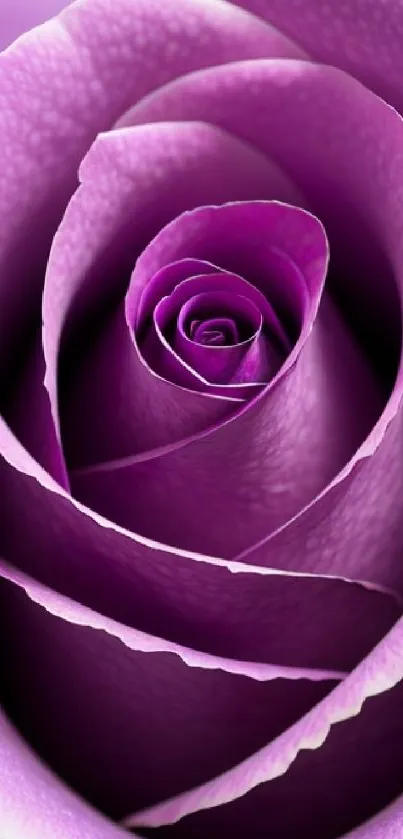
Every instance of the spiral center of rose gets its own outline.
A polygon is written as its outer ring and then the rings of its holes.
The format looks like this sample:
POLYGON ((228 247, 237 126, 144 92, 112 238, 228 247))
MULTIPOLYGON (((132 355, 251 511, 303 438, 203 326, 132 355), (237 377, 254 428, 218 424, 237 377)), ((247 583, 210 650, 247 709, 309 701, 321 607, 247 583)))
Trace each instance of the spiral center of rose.
POLYGON ((189 337, 195 342, 207 346, 225 346, 237 344, 240 340, 239 334, 236 323, 230 318, 219 317, 213 315, 205 320, 194 320, 190 323, 189 332, 189 337))
POLYGON ((287 336, 274 309, 265 295, 241 276, 227 271, 222 271, 207 263, 185 260, 171 264, 154 275, 141 299, 140 309, 142 316, 136 332, 140 350, 149 366, 157 373, 179 385, 196 389, 220 386, 211 394, 222 395, 222 388, 232 388, 227 394, 232 398, 245 398, 248 394, 243 388, 249 388, 249 395, 253 396, 254 388, 260 389, 275 375, 290 351, 287 336))

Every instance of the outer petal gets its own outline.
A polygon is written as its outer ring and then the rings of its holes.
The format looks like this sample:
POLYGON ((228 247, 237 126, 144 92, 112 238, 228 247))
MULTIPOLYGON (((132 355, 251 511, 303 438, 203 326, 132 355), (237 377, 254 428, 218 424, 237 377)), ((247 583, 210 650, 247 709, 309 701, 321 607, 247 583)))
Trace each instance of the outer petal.
POLYGON ((294 38, 309 52, 312 58, 342 68, 355 76, 402 111, 403 107, 403 58, 401 46, 403 35, 403 8, 400 0, 345 0, 335 3, 330 0, 292 0, 286 3, 281 0, 231 0, 238 5, 259 16, 266 21, 279 27, 281 31, 294 38))
MULTIPOLYGON (((4 468, 1 475, 3 499, 1 529, 4 555, 17 566, 56 590, 108 616, 144 631, 218 655, 286 665, 332 669, 348 669, 356 664, 390 628, 401 612, 401 607, 389 596, 343 580, 305 575, 275 573, 273 569, 234 563, 168 548, 122 530, 67 496, 42 472, 40 485, 32 476, 4 468)), ((14 453, 21 455, 20 467, 27 473, 30 463, 15 446, 14 453)))
MULTIPOLYGON (((403 126, 399 116, 355 81, 335 69, 294 62, 261 61, 206 71, 180 80, 143 101, 131 115, 132 123, 162 119, 205 119, 250 142, 280 163, 307 195, 310 204, 326 226, 334 259, 331 286, 360 325, 378 355, 393 361, 388 372, 393 371, 396 347, 399 343, 403 278, 402 156, 403 126)), ((391 398, 381 418, 349 464, 325 493, 344 495, 344 529, 338 542, 333 545, 331 537, 333 523, 323 513, 322 499, 318 507, 323 533, 320 548, 316 554, 315 532, 309 541, 316 505, 300 515, 284 532, 284 550, 278 560, 281 567, 347 574, 354 568, 359 577, 403 591, 401 556, 403 536, 400 506, 403 489, 403 472, 400 465, 403 440, 399 408, 403 390, 403 374, 400 370, 391 398), (300 525, 304 529, 306 549, 295 557, 293 546, 293 528, 300 525), (360 532, 360 548, 355 540, 360 532), (331 554, 326 550, 330 538, 331 554), (371 527, 365 525, 370 517, 371 527)), ((276 551, 267 542, 256 556, 260 563, 276 565, 276 551)))
MULTIPOLYGON (((4 713, 0 710, 0 787, 1 791, 0 816, 2 839, 73 839, 127 839, 127 832, 115 825, 85 803, 70 790, 50 771, 17 733, 4 713)), ((131 833, 135 838, 139 834, 131 833)))
POLYGON ((297 670, 215 658, 133 631, 50 591, 3 565, 0 573, 18 585, 0 584, 2 635, 8 640, 2 651, 2 669, 7 675, 1 698, 20 731, 63 779, 112 818, 121 818, 131 809, 147 806, 211 778, 250 754, 287 728, 333 688, 342 675, 312 670, 297 670))
POLYGON ((247 761, 210 783, 128 820, 128 824, 154 827, 184 819, 171 830, 162 831, 161 835, 178 839, 190 835, 195 839, 211 833, 230 837, 235 829, 237 837, 260 838, 263 824, 279 839, 309 836, 313 839, 334 839, 346 830, 366 819, 400 793, 403 782, 401 754, 403 738, 403 723, 401 709, 403 690, 403 624, 401 620, 385 640, 362 662, 350 676, 294 726, 247 761))
POLYGON ((345 836, 345 839, 399 839, 403 828, 403 796, 401 796, 392 804, 386 808, 369 821, 365 823, 352 832, 345 836))

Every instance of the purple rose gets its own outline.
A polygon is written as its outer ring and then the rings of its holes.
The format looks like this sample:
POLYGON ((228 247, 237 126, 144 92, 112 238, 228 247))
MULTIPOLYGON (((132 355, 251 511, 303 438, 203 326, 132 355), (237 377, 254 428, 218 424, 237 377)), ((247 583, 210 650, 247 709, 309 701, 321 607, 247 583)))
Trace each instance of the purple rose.
MULTIPOLYGON (((1 623, 0 839, 121 839, 129 835, 167 839, 398 839, 403 833, 403 584, 402 459, 403 121, 389 103, 403 111, 403 8, 393 0, 347 0, 339 5, 319 0, 243 0, 76 0, 55 19, 21 37, 0 55, 0 325, 1 423, 0 619, 1 623)), ((9 0, 0 12, 2 43, 64 5, 44 2, 23 19, 9 0)))

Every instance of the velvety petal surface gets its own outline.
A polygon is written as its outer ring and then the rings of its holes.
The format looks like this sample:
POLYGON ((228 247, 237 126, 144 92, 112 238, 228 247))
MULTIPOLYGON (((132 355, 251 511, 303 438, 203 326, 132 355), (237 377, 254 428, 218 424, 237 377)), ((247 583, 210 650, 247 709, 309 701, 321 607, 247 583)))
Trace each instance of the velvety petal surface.
MULTIPOLYGON (((274 598, 285 607, 284 592, 299 589, 296 598, 301 609, 301 624, 306 631, 312 631, 312 637, 318 638, 317 624, 313 627, 314 618, 331 622, 343 616, 343 634, 347 628, 346 614, 360 624, 366 642, 362 645, 374 643, 374 638, 369 636, 375 629, 368 616, 361 619, 357 608, 357 600, 374 603, 389 603, 388 598, 378 592, 370 592, 362 586, 332 579, 271 573, 269 568, 248 567, 240 563, 231 563, 200 556, 191 556, 179 551, 175 552, 115 527, 105 520, 68 498, 64 491, 24 451, 5 425, 1 427, 1 448, 12 466, 9 467, 2 463, 0 474, 1 488, 6 502, 2 511, 1 533, 7 549, 8 559, 17 558, 20 564, 52 585, 93 605, 105 605, 105 613, 125 614, 127 624, 133 623, 135 619, 144 626, 159 623, 161 628, 165 625, 165 635, 168 631, 189 641, 190 636, 204 635, 206 645, 225 646, 240 650, 245 639, 245 647, 257 654, 259 646, 257 639, 266 637, 260 633, 264 625, 263 614, 267 620, 267 612, 274 619, 274 611, 270 612, 269 591, 273 594, 276 584, 281 581, 274 598), (324 602, 331 591, 332 597, 340 592, 345 608, 341 608, 340 601, 333 613, 328 601, 324 602), (228 613, 241 624, 238 628, 236 624, 228 631, 228 613), (252 640, 246 634, 252 628, 256 634, 252 640), (323 614, 318 614, 318 603, 323 610, 323 614), (323 590, 328 593, 323 597, 323 590), (9 519, 12 511, 13 519, 9 519)), ((53 129, 52 142, 47 144, 45 152, 49 152, 49 171, 46 169, 46 177, 38 178, 43 169, 43 153, 27 167, 24 154, 25 146, 21 154, 25 165, 19 159, 18 174, 22 178, 18 185, 17 178, 6 183, 16 188, 17 201, 10 201, 11 190, 5 190, 5 207, 15 207, 13 235, 10 236, 11 227, 7 227, 7 272, 4 274, 11 277, 14 297, 6 314, 10 329, 1 333, 6 347, 12 344, 7 339, 17 333, 14 329, 16 320, 13 320, 21 299, 24 300, 25 318, 28 321, 32 312, 32 298, 25 300, 23 279, 34 295, 38 291, 39 283, 34 283, 33 278, 40 276, 44 264, 44 257, 60 211, 75 182, 74 171, 78 160, 87 146, 88 138, 105 125, 110 114, 105 114, 111 99, 105 93, 118 90, 129 105, 128 86, 133 82, 126 69, 131 66, 133 55, 138 56, 141 67, 144 56, 139 48, 138 38, 131 51, 129 48, 125 56, 114 40, 117 37, 117 29, 105 25, 102 44, 97 40, 96 72, 102 80, 100 87, 97 84, 90 88, 93 99, 84 103, 77 94, 77 85, 73 84, 65 92, 71 108, 77 106, 79 113, 69 113, 69 118, 61 122, 59 113, 54 123, 57 127, 58 139, 56 143, 53 129), (32 249, 30 268, 33 274, 28 278, 26 270, 21 271, 21 265, 27 265, 27 244, 37 242, 36 248, 32 249), (38 227, 31 221, 27 235, 26 220, 32 218, 33 205, 41 222, 38 227), (119 71, 115 74, 111 53, 105 47, 115 47, 115 60, 119 63, 119 71), (50 185, 55 189, 55 203, 53 207, 46 199, 50 185), (63 133, 73 138, 68 150, 64 149, 62 158, 63 133), (20 186, 28 182, 31 174, 32 192, 30 197, 20 186), (85 120, 80 120, 80 116, 91 115, 91 130, 85 120), (22 241, 25 245, 24 255, 17 250, 22 241), (99 127, 95 128, 95 112, 99 118, 99 127), (108 68, 106 81, 102 68, 108 68), (45 231, 38 237, 38 230, 45 231), (37 192, 38 181, 42 185, 37 192), (49 144, 54 152, 50 153, 49 144), (105 83, 105 89, 99 89, 105 83), (77 133, 72 132, 72 125, 77 133)), ((300 174, 314 164, 316 155, 321 162, 313 170, 323 188, 330 169, 336 173, 338 182, 343 182, 346 177, 350 187, 343 196, 357 206, 364 208, 375 236, 378 231, 383 246, 388 251, 388 261, 395 268, 401 263, 401 251, 399 251, 401 217, 398 203, 395 206, 393 197, 399 194, 399 171, 401 170, 401 161, 398 158, 398 148, 401 147, 401 124, 392 122, 396 117, 383 110, 375 129, 373 123, 373 99, 364 99, 360 106, 352 94, 351 101, 346 103, 345 91, 335 83, 334 89, 326 73, 318 87, 312 90, 312 102, 315 102, 318 121, 328 114, 331 106, 332 119, 328 120, 330 129, 333 131, 347 128, 351 142, 358 143, 355 156, 351 150, 352 168, 346 174, 346 159, 350 159, 345 147, 341 158, 329 140, 332 140, 322 125, 319 148, 322 150, 322 154, 329 154, 326 167, 310 134, 310 142, 312 144, 312 162, 306 141, 302 143, 301 158, 294 147, 295 135, 285 133, 284 155, 294 155, 300 164, 294 168, 297 179, 304 181, 307 187, 313 186, 309 176, 300 174), (372 154, 364 155, 362 142, 362 125, 367 126, 366 142, 372 154), (346 112, 357 118, 359 131, 354 131, 355 125, 347 125, 346 112), (357 179, 357 172, 362 172, 367 167, 365 177, 357 179), (376 190, 378 202, 375 210, 373 198, 376 190), (323 108, 318 108, 318 102, 323 102, 323 108), (373 181, 368 176, 372 170, 373 181), (389 178, 390 189, 386 189, 389 178), (376 165, 383 161, 379 169, 376 165)), ((360 743, 360 730, 366 748, 356 748, 353 752, 364 762, 365 778, 373 784, 377 795, 371 798, 371 807, 381 806, 393 794, 392 788, 402 780, 399 778, 400 754, 398 769, 395 773, 394 756, 390 754, 388 766, 370 760, 365 749, 370 749, 370 758, 374 752, 384 755, 385 752, 378 748, 379 729, 376 728, 374 721, 382 720, 386 727, 380 734, 382 743, 387 736, 398 748, 401 741, 401 731, 395 725, 399 725, 399 716, 394 705, 385 707, 384 715, 375 705, 374 720, 363 715, 359 717, 363 730, 358 727, 358 746, 360 743), (383 785, 387 779, 387 787, 383 785)), ((392 687, 379 701, 386 701, 397 696, 401 706, 401 697, 392 686, 400 675, 389 658, 386 659, 385 668, 382 669, 382 660, 373 659, 377 683, 364 679, 365 685, 358 687, 358 682, 349 682, 354 686, 353 694, 345 694, 345 701, 338 691, 333 692, 332 696, 336 704, 329 710, 329 703, 319 724, 314 726, 314 736, 309 740, 310 745, 318 746, 324 718, 325 731, 329 716, 336 720, 341 713, 349 717, 357 708, 357 702, 364 694, 392 687), (385 679, 380 679, 380 673, 387 672, 385 679)), ((71 73, 77 70, 77 58, 83 78, 86 71, 92 72, 91 60, 88 61, 88 53, 76 53, 70 37, 61 36, 50 63, 48 51, 44 47, 40 61, 44 63, 46 52, 46 94, 50 100, 58 88, 60 77, 57 72, 48 74, 50 66, 54 71, 60 59, 60 71, 71 73), (54 87, 49 90, 49 77, 54 87), (63 43, 65 49, 59 49, 63 43)), ((156 83, 166 81, 166 77, 174 77, 181 69, 196 69, 200 28, 196 26, 197 34, 189 35, 189 55, 183 65, 180 65, 172 72, 170 62, 161 61, 163 45, 166 44, 166 30, 163 34, 158 25, 159 17, 150 22, 152 47, 155 48, 157 57, 155 64, 159 69, 156 73, 156 83)), ((246 815, 241 814, 231 805, 231 813, 239 816, 236 827, 253 824, 252 813, 261 819, 266 811, 265 778, 261 773, 261 765, 254 775, 255 765, 251 777, 241 768, 242 783, 237 785, 237 779, 230 776, 230 787, 234 779, 232 793, 239 794, 243 783, 263 782, 258 789, 263 790, 264 804, 260 810, 260 800, 248 810, 251 798, 248 794, 241 800, 245 802, 246 815)), ((103 7, 101 3, 90 2, 74 7, 80 10, 80 17, 71 18, 70 33, 74 32, 75 24, 80 22, 80 36, 85 34, 91 43, 100 36, 94 18, 91 18, 92 11, 103 7)), ((27 61, 23 71, 27 84, 26 102, 27 113, 32 115, 37 100, 32 94, 40 87, 37 76, 32 72, 32 82, 29 75, 32 68, 27 61)), ((331 823, 337 830, 340 807, 336 808, 332 799, 324 798, 321 807, 307 812, 305 800, 303 812, 323 814, 327 824, 331 823)), ((346 830, 357 818, 366 817, 363 813, 357 814, 354 808, 357 799, 353 784, 349 784, 348 772, 344 782, 348 788, 345 791, 352 798, 343 800, 348 801, 343 816, 346 820, 346 830)), ((332 760, 333 752, 329 754, 328 771, 336 771, 336 782, 333 789, 344 789, 337 774, 350 766, 350 750, 345 751, 342 742, 340 760, 332 760)), ((29 790, 39 798, 44 789, 30 774, 32 756, 24 752, 22 760, 29 779, 29 790)), ((326 773, 323 772, 322 755, 324 761, 329 752, 318 750, 308 756, 317 761, 320 768, 310 776, 301 769, 302 777, 326 779, 326 773)), ((163 4, 171 20, 178 8, 178 27, 189 25, 189 20, 184 13, 181 18, 185 4, 163 4)), ((311 118, 306 97, 305 85, 299 89, 301 97, 298 108, 294 101, 294 111, 298 114, 303 125, 304 111, 308 110, 306 118, 311 118)), ((384 435, 386 423, 379 426, 365 453, 372 453, 384 435)), ((247 22, 245 17, 240 18, 238 41, 250 45, 246 36, 247 22)), ((226 780, 217 782, 216 801, 224 800, 227 794, 226 780)), ((332 626, 332 643, 344 652, 349 646, 344 635, 344 642, 341 641, 341 635, 337 637, 332 626)), ((281 77, 281 94, 277 92, 277 104, 289 94, 293 83, 284 85, 284 76, 281 77)), ((287 816, 291 819, 298 816, 298 806, 290 808, 287 788, 283 800, 287 801, 287 816)), ((234 32, 228 34, 227 53, 235 55, 236 38, 234 38, 234 32)), ((27 141, 16 118, 15 136, 20 145, 27 141)), ((398 392, 388 409, 387 422, 396 411, 398 392)), ((11 779, 13 805, 20 792, 13 787, 17 771, 11 779)), ((214 32, 205 32, 210 46, 215 43, 214 32)), ((133 73, 133 78, 140 78, 139 85, 147 86, 143 80, 147 75, 133 73)), ((12 821, 6 827, 15 831, 17 816, 12 815, 12 821)), ((216 6, 222 10, 224 16, 233 12, 224 11, 232 8, 223 4, 216 6)), ((229 32, 233 18, 226 18, 225 33, 229 32)), ((280 825, 282 831, 296 826, 291 822, 280 825)), ((284 767, 284 754, 280 748, 279 764, 284 767)), ((301 775, 297 779, 296 789, 303 789, 301 775)), ((395 484, 393 484, 393 510, 396 511, 395 484)), ((389 614, 384 626, 390 626, 394 618, 389 614)), ((189 802, 178 807, 181 813, 186 812, 189 802)), ((305 78, 305 71, 298 64, 298 75, 305 78)), ((198 807, 201 803, 196 793, 192 803, 198 807)), ((175 817, 175 807, 168 810, 168 818, 175 817)), ((388 500, 387 515, 391 515, 392 501, 388 500)), ((210 4, 205 5, 202 14, 209 14, 210 4)), ((370 245, 368 265, 372 264, 372 247, 370 245)), ((248 86, 248 95, 257 91, 253 86, 248 86)), ((274 791, 277 802, 282 797, 278 790, 274 791)), ((203 9, 201 4, 192 4, 192 9, 203 9)), ((51 823, 52 815, 47 814, 46 826, 51 823)), ((198 826, 190 826, 197 837, 198 826)), ((302 127, 291 122, 289 124, 293 129, 302 127)), ((387 299, 386 284, 383 291, 383 299, 387 299)), ((15 737, 7 727, 6 736, 15 737)), ((295 610, 291 609, 287 614, 295 617, 295 610)), ((315 789, 315 782, 309 784, 311 792, 315 789)), ((379 572, 381 583, 386 583, 383 575, 379 572)), ((321 190, 313 190, 317 199, 321 190)), ((389 636, 392 645, 397 636, 389 636)), ((53 786, 50 786, 50 797, 53 797, 53 786)), ((382 303, 379 310, 379 316, 384 310, 382 303)), ((310 649, 305 635, 305 648, 310 649)), ((393 544, 397 552, 398 538, 393 544)), ((52 798, 60 806, 61 799, 52 798)), ((326 788, 329 791, 333 788, 327 782, 326 788)), ((396 573, 396 562, 393 563, 393 572, 396 573)), ((357 645, 357 635, 351 632, 357 645)), ((347 733, 347 740, 351 742, 351 734, 347 733)), ((11 71, 8 81, 13 84, 11 71)), ((280 620, 275 621, 277 632, 280 620)), ((118 12, 126 4, 119 4, 118 12)), ((253 19, 251 26, 259 26, 253 19)), ((303 737, 297 742, 300 744, 305 742, 303 737)), ((297 632, 297 623, 291 630, 297 632)), ((398 650, 399 661, 401 662, 401 651, 398 650)), ((34 807, 37 806, 38 798, 35 797, 34 807)), ((147 4, 143 4, 147 16, 147 4)), ((353 720, 355 732, 357 720, 353 720)), ((11 747, 14 755, 14 739, 11 747)), ((1 251, 2 260, 6 250, 1 251)), ((98 827, 97 817, 93 823, 98 827)), ((25 47, 20 47, 22 56, 25 47)), ((387 583, 392 578, 387 574, 387 583)), ((116 14, 116 3, 112 14, 116 14)), ((124 25, 130 27, 126 19, 124 25)), ((206 45, 202 46, 202 51, 206 50, 206 45)), ((164 15, 164 11, 155 13, 164 15)), ((289 110, 285 109, 289 119, 289 110)), ((239 109, 243 102, 238 102, 239 109)), ((351 655, 351 648, 346 651, 351 655)), ((11 763, 12 769, 17 764, 11 763)), ((153 49, 149 53, 153 57, 153 49)), ((45 835, 42 828, 41 836, 45 835)), ((189 27, 189 32, 192 31, 192 26, 189 27)))
MULTIPOLYGON (((401 613, 401 606, 390 595, 339 579, 275 572, 271 569, 205 557, 174 550, 143 539, 117 527, 64 494, 45 474, 41 475, 42 487, 31 476, 3 470, 2 477, 7 486, 2 509, 2 532, 5 556, 42 582, 114 619, 148 632, 216 655, 285 665, 344 670, 353 667, 391 627, 401 613), (19 527, 6 526, 12 516, 18 514, 19 527)), ((30 463, 20 461, 27 472, 30 463)))
POLYGON ((368 821, 346 836, 346 839, 394 839, 398 839, 403 822, 403 796, 401 796, 388 807, 383 810, 372 819, 368 821))
POLYGON ((401 111, 403 110, 403 86, 402 82, 403 64, 401 45, 403 34, 403 9, 399 0, 347 0, 341 3, 333 3, 329 0, 293 0, 286 4, 279 0, 230 0, 277 27, 304 47, 313 59, 340 67, 355 76, 401 111))

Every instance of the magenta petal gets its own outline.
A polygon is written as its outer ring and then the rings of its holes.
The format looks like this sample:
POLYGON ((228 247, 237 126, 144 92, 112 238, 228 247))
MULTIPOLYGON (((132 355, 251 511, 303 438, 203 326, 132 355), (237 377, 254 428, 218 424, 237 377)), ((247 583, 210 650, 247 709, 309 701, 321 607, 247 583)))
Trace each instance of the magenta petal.
MULTIPOLYGON (((247 348, 244 344, 250 345, 261 330, 261 315, 257 308, 246 298, 239 295, 221 290, 196 294, 180 307, 179 322, 170 343, 176 355, 192 369, 210 383, 229 385, 233 375, 238 367, 247 348), (241 316, 244 320, 244 325, 248 324, 251 336, 247 341, 225 346, 197 342, 188 338, 183 332, 180 325, 181 316, 185 317, 192 312, 192 306, 196 311, 195 317, 200 314, 205 322, 209 311, 221 310, 221 317, 225 312, 234 314, 234 325, 241 316), (190 309, 186 308, 188 302, 190 309)), ((169 326, 170 310, 170 299, 165 298, 158 305, 155 311, 156 327, 160 334, 166 332, 169 326)), ((252 381, 262 381, 258 369, 252 381)))
POLYGON ((332 253, 332 274, 330 287, 340 298, 366 345, 366 350, 385 375, 385 367, 391 385, 400 353, 401 314, 394 272, 399 276, 398 233, 400 215, 396 169, 401 136, 401 119, 354 80, 333 68, 297 62, 253 61, 222 68, 213 68, 175 82, 137 105, 130 116, 133 124, 166 119, 202 119, 221 127, 247 142, 281 164, 308 196, 309 205, 325 225, 332 253), (390 360, 391 351, 395 354, 392 370, 390 360), (388 131, 382 130, 386 119, 388 131), (339 120, 333 125, 336 112, 339 120))
POLYGON ((389 596, 343 580, 278 573, 268 569, 175 551, 121 530, 67 496, 8 436, 2 438, 25 474, 1 464, 0 479, 8 485, 1 509, 1 530, 6 556, 20 568, 52 588, 116 620, 144 631, 214 654, 253 661, 269 661, 283 665, 345 670, 355 665, 392 625, 401 612, 401 607, 389 596), (9 525, 12 520, 22 524, 17 527, 9 525))
MULTIPOLYGON (((127 832, 111 822, 77 796, 59 779, 50 771, 28 746, 3 712, 0 710, 0 758, 1 824, 3 839, 44 839, 54 839, 61 830, 68 835, 69 839, 82 839, 86 835, 92 839, 127 839, 127 832)), ((136 839, 140 836, 133 831, 130 835, 136 839)))
POLYGON ((240 338, 238 326, 232 317, 218 316, 211 317, 202 321, 195 316, 190 320, 188 337, 193 341, 204 346, 229 346, 239 343, 240 338))
POLYGON ((206 261, 186 258, 166 265, 154 274, 151 281, 144 285, 143 289, 138 289, 132 311, 135 319, 131 325, 140 341, 146 320, 151 318, 154 310, 161 298, 171 294, 179 283, 200 275, 217 274, 219 268, 206 261))
POLYGON ((325 233, 321 223, 306 212, 278 201, 246 201, 240 202, 233 201, 225 206, 208 206, 200 207, 177 218, 163 229, 145 249, 137 261, 126 297, 126 310, 128 325, 135 323, 140 295, 158 271, 168 264, 188 258, 206 261, 218 266, 221 271, 239 275, 256 287, 266 298, 280 320, 290 321, 298 335, 307 306, 307 295, 312 311, 316 310, 322 290, 327 262, 327 246, 325 233))

